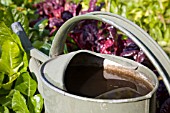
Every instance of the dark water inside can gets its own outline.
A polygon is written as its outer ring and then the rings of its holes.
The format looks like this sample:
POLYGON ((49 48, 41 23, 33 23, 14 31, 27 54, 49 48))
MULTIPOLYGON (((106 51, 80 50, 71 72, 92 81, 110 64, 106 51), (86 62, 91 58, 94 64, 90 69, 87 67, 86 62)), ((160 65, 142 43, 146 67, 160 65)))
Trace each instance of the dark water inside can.
POLYGON ((122 69, 119 69, 115 71, 111 69, 113 68, 104 69, 104 67, 90 66, 68 66, 65 73, 65 79, 64 79, 66 90, 70 93, 81 96, 86 97, 92 98, 109 99, 122 99, 133 98, 145 95, 149 93, 153 88, 146 80, 139 79, 139 80, 128 75, 132 74, 128 72, 124 74, 124 72, 118 71, 122 69))

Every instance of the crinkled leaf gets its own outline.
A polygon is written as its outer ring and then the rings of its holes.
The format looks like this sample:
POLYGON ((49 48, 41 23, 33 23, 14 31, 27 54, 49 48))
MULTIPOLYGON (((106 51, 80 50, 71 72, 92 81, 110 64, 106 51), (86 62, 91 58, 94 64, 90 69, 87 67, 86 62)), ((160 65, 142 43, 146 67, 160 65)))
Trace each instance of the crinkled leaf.
POLYGON ((1 21, 0 22, 0 27, 1 25, 0 30, 0 44, 2 47, 3 42, 6 42, 4 41, 9 40, 13 42, 16 42, 22 50, 23 52, 24 50, 20 41, 19 37, 10 30, 12 29, 9 29, 5 23, 1 21))
POLYGON ((33 96, 36 91, 37 85, 37 84, 30 76, 28 72, 24 72, 26 73, 23 73, 18 77, 15 85, 15 89, 16 89, 22 93, 23 94, 29 96, 33 96))
MULTIPOLYGON (((10 40, 7 40, 3 43, 2 48, 3 52, 2 50, 2 55, 1 57, 2 61, 6 63, 9 67, 10 68, 10 72, 8 72, 9 76, 12 76, 13 74, 18 72, 21 67, 23 67, 24 63, 23 60, 24 52, 19 48, 18 44, 14 43, 16 42, 11 42, 10 40)), ((25 69, 24 69, 25 71, 27 70, 25 69)))
POLYGON ((43 99, 41 95, 40 94, 36 94, 38 95, 35 95, 29 98, 29 102, 28 103, 29 109, 31 113, 41 113, 43 106, 43 99))
POLYGON ((2 62, 4 61, 0 59, 0 77, 1 75, 0 79, 1 77, 0 89, 2 87, 7 90, 10 90, 14 80, 19 76, 19 73, 14 73, 14 74, 10 76, 8 75, 12 70, 11 71, 10 66, 8 66, 6 62, 2 62))
POLYGON ((25 72, 27 69, 27 65, 29 64, 25 63, 24 64, 24 60, 26 63, 26 57, 25 59, 23 58, 24 54, 24 50, 23 52, 15 42, 10 42, 12 41, 8 40, 4 42, 2 46, 2 54, 1 56, 0 65, 2 65, 2 67, 0 67, 0 71, 5 73, 6 78, 7 78, 6 82, 2 84, 2 87, 5 89, 10 89, 12 85, 14 80, 19 76, 21 72, 25 72))
POLYGON ((4 89, 10 89, 12 85, 12 83, 20 74, 21 73, 27 71, 28 63, 27 56, 23 48, 22 47, 21 43, 17 35, 13 34, 9 28, 2 22, 0 22, 0 39, 1 51, 0 66, 0 72, 5 74, 5 78, 9 79, 5 81, 2 85, 4 89))
MULTIPOLYGON (((9 63, 11 68, 15 68, 23 63, 24 67, 27 67, 28 66, 28 62, 26 53, 25 53, 20 41, 20 40, 17 35, 13 34, 9 28, 2 22, 0 22, 0 44, 2 47, 2 52, 1 59, 7 63, 8 65, 9 63)), ((27 69, 22 70, 24 71, 27 69)))
POLYGON ((27 107, 25 98, 21 95, 19 91, 16 90, 13 96, 12 101, 12 107, 13 111, 15 111, 17 113, 29 113, 29 111, 27 107))

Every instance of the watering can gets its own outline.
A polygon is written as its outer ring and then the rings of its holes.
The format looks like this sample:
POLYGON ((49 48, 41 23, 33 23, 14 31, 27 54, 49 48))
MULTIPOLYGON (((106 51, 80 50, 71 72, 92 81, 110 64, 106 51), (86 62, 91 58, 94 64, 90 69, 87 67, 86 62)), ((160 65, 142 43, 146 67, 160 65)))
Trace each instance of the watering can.
MULTIPOLYGON (((155 97, 158 86, 158 80, 155 74, 151 70, 144 66, 138 63, 128 59, 112 55, 102 54, 86 50, 81 50, 73 52, 66 54, 62 54, 67 34, 79 21, 84 20, 92 19, 104 22, 109 24, 115 27, 124 33, 136 43, 140 47, 150 60, 153 64, 159 73, 162 77, 167 89, 170 95, 170 62, 169 58, 166 54, 150 36, 146 32, 136 25, 130 21, 118 15, 113 14, 105 12, 94 12, 74 17, 65 22, 60 28, 57 32, 53 41, 52 46, 50 50, 49 56, 48 56, 33 48, 23 29, 19 23, 13 23, 12 26, 13 31, 19 36, 23 46, 26 51, 30 54, 31 58, 29 63, 29 67, 30 71, 36 75, 38 82, 38 89, 44 98, 45 110, 46 113, 155 113, 155 107, 156 101, 155 97), (88 97, 75 94, 68 91, 66 85, 65 78, 67 78, 69 83, 71 78, 67 77, 66 75, 68 67, 72 65, 76 65, 81 66, 81 65, 92 66, 101 66, 105 67, 110 66, 115 67, 115 70, 119 69, 123 73, 131 73, 135 76, 133 73, 144 73, 138 78, 147 80, 153 86, 152 90, 145 95, 133 98, 117 99, 107 99, 99 98, 103 96, 102 94, 95 98, 88 97)), ((109 93, 107 91, 104 95, 109 93)), ((132 74, 126 74, 129 76, 132 74)), ((68 73, 73 72, 69 71, 68 73)))

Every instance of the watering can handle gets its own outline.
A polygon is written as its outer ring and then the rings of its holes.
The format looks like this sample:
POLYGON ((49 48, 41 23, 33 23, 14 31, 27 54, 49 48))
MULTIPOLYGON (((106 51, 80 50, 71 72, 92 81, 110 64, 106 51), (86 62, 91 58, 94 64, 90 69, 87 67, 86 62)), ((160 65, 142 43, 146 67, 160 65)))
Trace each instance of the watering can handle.
POLYGON ((54 57, 59 55, 63 53, 64 45, 65 42, 67 37, 67 34, 79 21, 84 20, 92 19, 101 21, 109 24, 112 25, 123 32, 135 42, 143 51, 150 60, 157 70, 162 77, 167 89, 170 95, 170 60, 168 56, 166 54, 156 42, 143 30, 138 26, 132 22, 118 15, 113 14, 105 12, 93 12, 87 14, 74 17, 65 22, 60 28, 56 34, 54 39, 52 45, 50 52, 50 57, 54 57))

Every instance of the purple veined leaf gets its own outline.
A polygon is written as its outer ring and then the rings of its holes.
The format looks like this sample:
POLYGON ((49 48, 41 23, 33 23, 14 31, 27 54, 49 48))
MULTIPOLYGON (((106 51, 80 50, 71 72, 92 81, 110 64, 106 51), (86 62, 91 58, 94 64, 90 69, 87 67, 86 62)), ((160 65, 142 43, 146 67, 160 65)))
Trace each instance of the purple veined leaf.
POLYGON ((67 11, 63 11, 61 14, 61 18, 65 21, 66 21, 74 16, 73 15, 71 12, 67 11))
POLYGON ((99 52, 105 54, 111 54, 112 52, 113 47, 114 43, 114 40, 110 39, 106 39, 108 40, 101 40, 99 46, 99 52))
MULTIPOLYGON (((69 36, 74 40, 75 44, 77 44, 78 48, 83 49, 91 50, 96 52, 100 52, 106 54, 112 54, 116 55, 130 58, 139 62, 147 61, 144 59, 146 59, 144 54, 139 48, 132 40, 128 38, 125 41, 123 38, 123 34, 119 34, 116 28, 107 24, 100 22, 92 20, 83 20, 85 21, 80 21, 77 25, 68 35, 69 36)), ((93 11, 100 10, 103 6, 105 4, 101 3, 98 7, 97 2, 97 0, 91 0, 89 3, 89 9, 86 11, 82 11, 82 8, 81 1, 77 4, 76 4, 72 2, 68 2, 64 0, 47 0, 45 1, 40 3, 35 6, 37 7, 39 12, 43 10, 43 14, 42 17, 47 17, 49 20, 49 24, 46 28, 50 29, 50 36, 54 34, 63 23, 72 17, 81 14, 93 11), (48 10, 48 6, 52 6, 49 8, 48 10)), ((70 46, 71 48, 71 44, 67 44, 70 46)))
POLYGON ((125 48, 124 44, 124 40, 122 40, 122 35, 118 35, 116 39, 115 38, 114 50, 115 48, 114 54, 118 56, 120 56, 120 55, 123 51, 124 46, 125 48))
POLYGON ((51 6, 53 6, 51 2, 47 2, 46 4, 43 4, 43 8, 44 12, 46 15, 50 15, 52 13, 53 7, 51 6))
POLYGON ((126 51, 122 52, 120 56, 127 57, 133 56, 138 54, 137 53, 140 51, 138 50, 132 50, 130 51, 126 51))
POLYGON ((64 7, 60 7, 60 8, 52 10, 53 16, 56 18, 60 18, 61 17, 61 13, 64 11, 64 7))
POLYGON ((55 26, 50 32, 50 36, 53 35, 53 34, 57 29, 55 26))
POLYGON ((110 34, 110 35, 113 39, 117 39, 118 35, 117 33, 117 29, 112 26, 107 26, 107 28, 106 28, 110 34))
POLYGON ((97 3, 97 0, 90 0, 88 12, 94 11, 96 3, 97 3))
POLYGON ((73 16, 76 16, 76 12, 77 6, 75 3, 71 2, 70 3, 66 3, 64 7, 65 12, 66 11, 70 11, 68 12, 72 13, 73 16))
POLYGON ((136 60, 137 62, 141 63, 145 60, 145 56, 144 52, 140 50, 138 53, 136 60))
POLYGON ((54 18, 49 18, 49 28, 53 28, 56 27, 58 28, 65 22, 61 19, 60 19, 53 17, 54 18))
POLYGON ((48 0, 53 3, 54 6, 58 6, 57 5, 61 7, 62 5, 63 7, 66 2, 66 0, 48 0))

